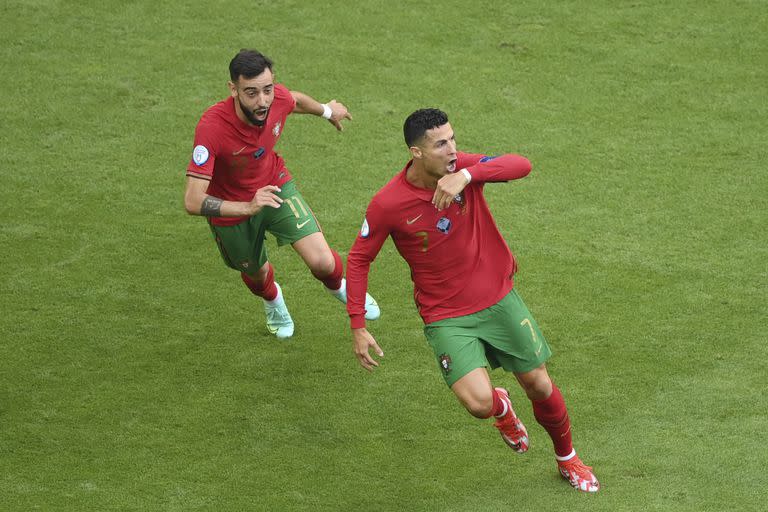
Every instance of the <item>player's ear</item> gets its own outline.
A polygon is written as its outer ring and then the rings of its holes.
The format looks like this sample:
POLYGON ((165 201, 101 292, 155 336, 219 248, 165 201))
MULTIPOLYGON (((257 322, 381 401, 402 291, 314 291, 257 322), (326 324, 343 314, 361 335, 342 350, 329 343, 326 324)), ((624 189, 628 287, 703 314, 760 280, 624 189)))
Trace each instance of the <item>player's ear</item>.
POLYGON ((417 146, 412 146, 408 148, 413 158, 416 159, 421 158, 422 154, 422 149, 417 146))
POLYGON ((231 80, 227 82, 227 84, 230 90, 232 98, 237 96, 237 89, 235 84, 231 81, 231 80))

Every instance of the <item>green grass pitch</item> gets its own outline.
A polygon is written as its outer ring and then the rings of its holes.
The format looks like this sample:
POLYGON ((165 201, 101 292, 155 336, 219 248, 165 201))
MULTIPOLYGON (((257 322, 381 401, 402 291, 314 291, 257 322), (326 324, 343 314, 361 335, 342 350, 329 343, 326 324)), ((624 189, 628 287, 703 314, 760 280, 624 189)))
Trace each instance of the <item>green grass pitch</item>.
POLYGON ((8 0, 0 7, 0 177, 0 510, 275 511, 765 511, 767 414, 766 383, 768 296, 768 131, 768 7, 764 1, 385 2, 372 0, 191 2, 8 0), (530 453, 519 457, 506 448, 490 424, 470 418, 444 387, 422 334, 406 267, 389 241, 373 267, 370 286, 384 313, 372 328, 387 356, 371 376, 356 365, 344 309, 324 292, 290 249, 268 246, 297 328, 292 342, 279 342, 266 333, 261 306, 221 262, 203 219, 185 215, 181 199, 195 124, 205 107, 226 96, 227 62, 240 47, 257 47, 275 60, 277 80, 324 101, 338 98, 355 116, 341 135, 320 119, 293 115, 278 147, 334 247, 345 255, 359 228, 367 201, 408 159, 400 129, 407 113, 431 105, 448 111, 461 149, 489 153, 520 152, 535 164, 528 179, 485 188, 498 223, 519 261, 518 287, 555 351, 548 367, 569 404, 576 448, 604 485, 598 496, 581 496, 557 476, 549 440, 511 376, 494 371, 495 383, 508 386, 533 439, 530 453))

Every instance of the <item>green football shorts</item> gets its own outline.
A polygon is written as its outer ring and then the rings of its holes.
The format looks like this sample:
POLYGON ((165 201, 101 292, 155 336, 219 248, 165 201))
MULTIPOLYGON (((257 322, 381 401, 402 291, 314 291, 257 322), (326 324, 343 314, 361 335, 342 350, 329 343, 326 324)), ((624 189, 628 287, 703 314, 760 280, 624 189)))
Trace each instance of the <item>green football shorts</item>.
POLYGON ((234 226, 218 226, 209 224, 222 257, 227 266, 247 274, 255 274, 268 260, 265 244, 266 232, 271 233, 276 239, 279 246, 293 243, 311 234, 322 231, 321 230, 313 213, 291 180, 281 186, 281 191, 276 194, 284 200, 279 208, 265 207, 257 214, 234 226))
POLYGON ((501 367, 508 372, 525 373, 538 367, 551 357, 551 351, 538 325, 517 293, 513 288, 501 301, 479 312, 459 317, 444 319, 425 325, 424 333, 433 350, 444 379, 449 387, 472 370, 489 365, 493 368, 501 367))

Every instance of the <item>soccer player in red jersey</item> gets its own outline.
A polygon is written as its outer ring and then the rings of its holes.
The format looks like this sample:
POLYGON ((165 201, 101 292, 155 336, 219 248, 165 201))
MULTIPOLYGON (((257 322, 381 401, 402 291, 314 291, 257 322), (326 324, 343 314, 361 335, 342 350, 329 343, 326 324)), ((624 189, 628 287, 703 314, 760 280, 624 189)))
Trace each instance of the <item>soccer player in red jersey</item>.
MULTIPOLYGON (((284 85, 275 83, 271 60, 255 50, 242 50, 230 61, 230 97, 217 103, 205 111, 196 127, 193 154, 186 173, 185 208, 189 214, 206 216, 222 257, 228 266, 240 272, 242 280, 252 293, 263 298, 269 332, 282 339, 293 336, 294 326, 264 246, 266 232, 273 233, 279 245, 291 244, 317 279, 340 301, 346 302, 346 288, 341 257, 327 243, 312 211, 297 189, 283 159, 273 150, 284 129, 288 116, 293 113, 312 114, 325 118, 339 131, 343 130, 342 121, 353 119, 346 107, 335 100, 322 104, 304 93, 288 90, 284 85)), ((369 319, 377 319, 381 312, 373 298, 366 294, 365 316, 369 319)))
POLYGON ((370 371, 379 364, 369 350, 383 357, 381 348, 366 328, 364 303, 369 269, 387 237, 391 237, 397 249, 410 266, 416 304, 425 324, 424 331, 446 383, 471 415, 478 418, 495 418, 495 425, 506 444, 519 453, 526 452, 529 444, 527 430, 513 410, 507 390, 491 383, 487 366, 512 372, 532 403, 534 416, 551 437, 560 474, 577 489, 587 492, 598 492, 599 484, 590 467, 582 463, 573 447, 568 413, 561 393, 549 377, 545 362, 552 353, 537 324, 514 288, 515 259, 496 226, 483 195, 485 182, 504 182, 525 177, 531 170, 530 162, 522 156, 511 154, 494 157, 458 152, 452 128, 445 113, 435 109, 423 109, 413 113, 405 120, 404 133, 412 158, 398 174, 373 197, 367 209, 363 226, 348 256, 347 281, 348 303, 355 353, 361 366, 370 371))

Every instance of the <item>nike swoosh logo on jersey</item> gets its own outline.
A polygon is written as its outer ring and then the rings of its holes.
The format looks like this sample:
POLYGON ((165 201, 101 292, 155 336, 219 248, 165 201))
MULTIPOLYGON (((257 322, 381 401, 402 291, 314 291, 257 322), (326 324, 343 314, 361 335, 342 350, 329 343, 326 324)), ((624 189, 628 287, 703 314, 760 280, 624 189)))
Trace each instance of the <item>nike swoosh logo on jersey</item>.
POLYGON ((307 220, 301 223, 297 223, 296 225, 297 229, 299 229, 303 228, 306 224, 310 222, 310 219, 307 220))
POLYGON ((244 146, 237 151, 232 153, 232 156, 236 156, 240 154, 244 150, 245 150, 247 146, 244 146))
POLYGON ((415 222, 420 218, 421 218, 423 214, 421 214, 416 217, 412 219, 407 219, 406 222, 409 225, 413 224, 415 222))

